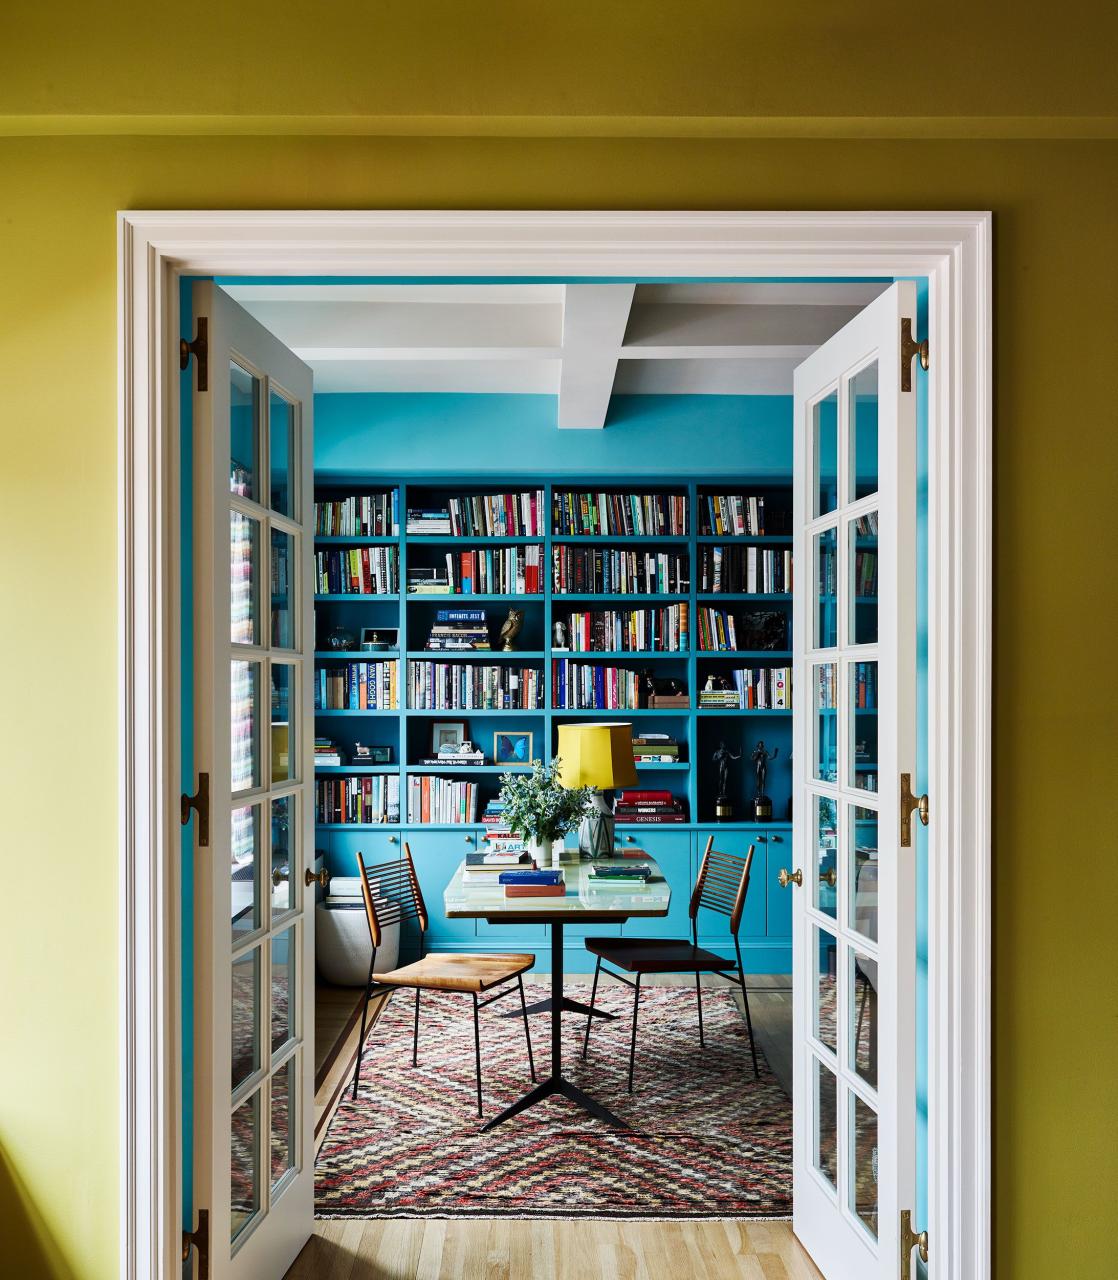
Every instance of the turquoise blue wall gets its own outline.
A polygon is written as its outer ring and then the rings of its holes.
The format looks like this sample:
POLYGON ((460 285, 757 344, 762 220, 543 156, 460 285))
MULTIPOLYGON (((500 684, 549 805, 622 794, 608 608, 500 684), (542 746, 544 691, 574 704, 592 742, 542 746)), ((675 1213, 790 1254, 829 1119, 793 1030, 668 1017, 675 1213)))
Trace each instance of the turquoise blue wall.
POLYGON ((714 475, 727 470, 759 477, 788 477, 792 468, 791 396, 617 396, 611 401, 606 430, 560 430, 556 424, 556 398, 548 395, 444 394, 328 394, 315 396, 315 473, 340 474, 368 471, 389 476, 424 475, 439 477, 527 474, 555 476, 620 472, 664 478, 714 475))

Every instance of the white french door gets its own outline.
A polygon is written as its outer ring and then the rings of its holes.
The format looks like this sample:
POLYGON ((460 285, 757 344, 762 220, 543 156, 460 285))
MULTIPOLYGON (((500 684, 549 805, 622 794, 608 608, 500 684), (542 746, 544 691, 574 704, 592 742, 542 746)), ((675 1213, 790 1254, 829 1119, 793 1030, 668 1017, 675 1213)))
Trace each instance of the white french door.
POLYGON ((209 1212, 209 1273, 213 1280, 279 1280, 313 1229, 313 896, 303 877, 313 857, 312 569, 312 372, 214 284, 193 286, 194 319, 208 328, 206 387, 194 368, 195 767, 209 779, 210 811, 208 846, 196 836, 194 1205, 209 1212))
POLYGON ((915 328, 915 287, 895 283, 796 369, 794 384, 795 579, 794 870, 786 890, 794 894, 794 1230, 829 1280, 894 1280, 900 1272, 900 1211, 915 1208, 915 848, 901 843, 900 776, 916 772, 916 419, 914 390, 902 389, 901 320, 915 328))

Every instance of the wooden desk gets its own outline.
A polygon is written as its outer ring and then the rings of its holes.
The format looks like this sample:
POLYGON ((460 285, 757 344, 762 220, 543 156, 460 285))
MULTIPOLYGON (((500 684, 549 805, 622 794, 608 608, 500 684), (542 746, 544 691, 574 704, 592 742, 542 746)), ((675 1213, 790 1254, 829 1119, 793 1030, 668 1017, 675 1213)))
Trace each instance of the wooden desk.
MULTIPOLYGON (((551 1075, 482 1127, 486 1131, 555 1093, 566 1097, 597 1118, 617 1127, 627 1127, 625 1123, 563 1076, 561 1014, 566 1011, 589 1015, 589 1007, 563 995, 564 931, 565 923, 620 923, 633 917, 664 917, 670 909, 671 890, 654 859, 643 856, 601 861, 601 866, 647 863, 652 867, 653 879, 639 888, 594 885, 589 873, 592 863, 574 860, 563 863, 567 891, 563 897, 506 898, 500 884, 464 884, 464 861, 457 869, 443 893, 446 917, 484 919, 491 924, 545 923, 551 926, 551 999, 531 1006, 529 1012, 551 1011, 551 1075)), ((596 1016, 612 1017, 597 1010, 596 1016)))

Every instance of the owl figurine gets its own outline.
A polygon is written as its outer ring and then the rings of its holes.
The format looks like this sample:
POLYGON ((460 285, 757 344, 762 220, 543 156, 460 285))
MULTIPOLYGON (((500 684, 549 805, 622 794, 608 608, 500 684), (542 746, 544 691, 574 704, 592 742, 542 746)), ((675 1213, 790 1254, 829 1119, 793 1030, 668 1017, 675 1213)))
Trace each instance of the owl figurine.
POLYGON ((523 609, 510 608, 507 616, 500 628, 499 637, 503 651, 510 652, 514 650, 513 642, 522 629, 524 618, 524 613, 523 609))

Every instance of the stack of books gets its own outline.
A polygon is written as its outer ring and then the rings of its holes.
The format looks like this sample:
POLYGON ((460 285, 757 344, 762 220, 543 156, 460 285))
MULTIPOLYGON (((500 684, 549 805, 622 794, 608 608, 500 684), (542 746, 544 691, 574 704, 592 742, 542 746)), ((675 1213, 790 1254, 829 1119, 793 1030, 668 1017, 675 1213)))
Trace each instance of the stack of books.
POLYGON ((455 536, 476 536, 497 537, 520 536, 543 536, 544 490, 531 491, 452 497, 448 503, 450 530, 455 536))
POLYGON ((516 869, 534 870, 536 865, 530 855, 526 852, 499 853, 478 851, 466 854, 466 863, 463 875, 463 883, 489 885, 496 887, 499 883, 498 876, 503 872, 516 869))
MULTIPOLYGON (((700 512, 701 533, 705 535, 763 536, 767 533, 765 521, 765 499, 760 496, 732 495, 700 495, 698 500, 700 512)), ((781 531, 773 529, 773 533, 781 531)))
POLYGON ((634 736, 632 740, 634 762, 639 763, 677 763, 680 759, 680 747, 677 741, 665 733, 643 732, 638 736, 634 736))
POLYGON ((542 590, 543 548, 537 544, 503 548, 482 548, 466 551, 445 553, 445 567, 408 569, 408 594, 433 594, 437 591, 446 594, 539 594, 542 590))
POLYGON ((497 882, 504 887, 504 893, 507 898, 527 897, 561 897, 565 895, 565 883, 562 869, 518 869, 500 871, 497 882))
POLYGON ((700 547, 699 574, 699 590, 708 593, 778 594, 791 592, 792 587, 792 553, 790 548, 781 550, 754 546, 704 546, 700 547))
POLYGON ((592 866, 587 876, 588 882, 592 887, 619 887, 629 891, 646 886, 652 877, 652 868, 648 863, 634 863, 627 865, 610 865, 598 863, 592 866))
POLYGON ((497 847, 497 842, 501 842, 503 847, 509 847, 502 842, 512 840, 516 838, 507 824, 504 815, 504 805, 501 800, 494 798, 487 801, 481 820, 486 829, 487 839, 492 847, 497 847))
POLYGON ((424 647, 431 651, 487 650, 491 648, 485 610, 480 609, 441 609, 436 612, 435 623, 424 647))
POLYGON ((561 544, 553 548, 553 586, 556 594, 651 594, 686 593, 689 589, 688 555, 680 552, 646 552, 611 550, 561 544))
POLYGON ((682 495, 560 491, 553 493, 553 525, 555 534, 578 536, 680 536, 688 533, 687 498, 682 495))
POLYGON ((365 907, 360 877, 331 877, 328 884, 328 892, 323 902, 328 910, 359 910, 364 911, 365 907))
POLYGON ((400 820, 399 779, 398 775, 325 778, 316 782, 316 802, 317 822, 327 824, 365 824, 396 823, 400 820))
POLYGON ((627 789, 622 791, 614 810, 615 820, 620 823, 683 823, 687 821, 686 801, 665 790, 643 789, 627 789))
POLYGON ((436 755, 422 758, 417 762, 424 766, 444 766, 450 768, 482 766, 486 763, 483 752, 468 741, 463 741, 454 746, 441 746, 436 755))
POLYGON ((394 595, 399 589, 397 547, 366 547, 320 551, 315 552, 315 593, 321 595, 394 595))
POLYGON ((314 762, 316 766, 340 766, 345 763, 342 754, 333 741, 326 737, 316 736, 314 742, 314 762))
POLYGON ((332 537, 349 536, 355 537, 394 536, 398 535, 398 489, 387 493, 353 496, 335 500, 315 502, 315 535, 332 537))
POLYGON ((689 607, 685 602, 657 608, 613 610, 571 613, 564 620, 570 640, 569 647, 571 652, 643 651, 648 652, 674 652, 689 648, 689 607))
POLYGON ((320 668, 314 672, 314 704, 316 710, 398 710, 398 661, 378 661, 374 662, 352 662, 320 668))
POLYGON ((416 709, 439 710, 521 710, 536 709, 542 705, 543 691, 543 675, 538 669, 464 663, 408 661, 409 706, 416 709))
POLYGON ((415 509, 409 508, 407 512, 406 532, 410 534, 434 534, 449 535, 451 531, 451 523, 449 511, 445 508, 441 509, 415 509))
POLYGON ((704 689, 700 691, 700 707, 732 709, 759 709, 786 710, 791 708, 791 667, 738 669, 731 672, 734 684, 732 689, 704 689))
POLYGON ((427 775, 411 776, 408 780, 408 821, 417 824, 460 824, 476 822, 478 791, 478 783, 427 775))

